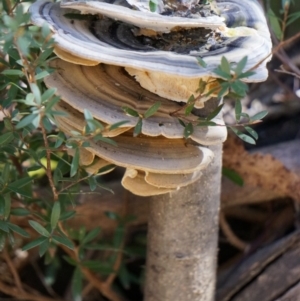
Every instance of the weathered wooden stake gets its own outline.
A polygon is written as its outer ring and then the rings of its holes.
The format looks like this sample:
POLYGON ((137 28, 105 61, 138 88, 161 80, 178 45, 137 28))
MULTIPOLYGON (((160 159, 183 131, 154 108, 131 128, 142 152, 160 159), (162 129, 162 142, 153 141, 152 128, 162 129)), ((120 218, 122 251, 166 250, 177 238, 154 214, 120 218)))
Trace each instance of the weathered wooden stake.
POLYGON ((214 160, 210 166, 203 171, 203 175, 200 180, 189 186, 182 188, 177 192, 149 198, 150 205, 148 229, 148 239, 146 273, 145 301, 210 301, 214 300, 218 230, 218 217, 220 198, 220 193, 222 145, 209 147, 215 154, 214 160))

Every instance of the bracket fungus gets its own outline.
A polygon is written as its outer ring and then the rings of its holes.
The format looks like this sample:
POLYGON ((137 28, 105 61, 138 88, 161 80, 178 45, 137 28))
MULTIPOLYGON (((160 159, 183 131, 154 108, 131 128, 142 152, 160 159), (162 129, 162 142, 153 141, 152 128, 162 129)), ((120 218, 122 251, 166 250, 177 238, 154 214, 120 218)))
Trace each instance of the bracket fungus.
MULTIPOLYGON (((154 12, 149 1, 65 1, 54 3, 44 0, 40 0, 31 6, 32 21, 40 26, 46 21, 52 30, 56 44, 55 52, 63 60, 57 60, 52 64, 56 69, 55 73, 46 78, 46 86, 57 88, 57 92, 65 103, 64 108, 73 117, 69 120, 60 118, 61 129, 72 127, 72 119, 74 127, 84 124, 83 110, 87 108, 96 119, 109 125, 125 120, 129 121, 115 131, 106 135, 112 137, 122 135, 136 125, 138 117, 124 116, 123 105, 142 112, 158 101, 162 104, 154 116, 143 120, 142 134, 152 137, 161 136, 169 139, 183 139, 183 128, 176 116, 172 116, 172 112, 179 110, 183 103, 193 94, 197 100, 194 105, 195 108, 203 108, 205 102, 215 95, 203 96, 214 87, 216 75, 214 71, 224 54, 230 63, 234 64, 244 57, 248 57, 246 68, 252 67, 268 55, 272 49, 263 14, 256 1, 242 1, 232 0, 220 1, 204 4, 206 1, 193 2, 189 1, 158 1, 154 12), (199 91, 199 79, 205 82, 205 91, 199 91), (197 58, 204 59, 205 67, 200 65, 197 58)), ((200 145, 213 145, 224 141, 226 137, 226 130, 222 119, 219 115, 214 122, 219 126, 196 127, 190 138, 200 145)), ((242 79, 246 81, 260 81, 266 79, 267 73, 264 61, 257 69, 254 75, 242 79)), ((120 159, 113 162, 128 168, 138 168, 139 173, 147 171, 140 166, 129 166, 120 159)), ((185 119, 192 123, 197 121, 198 116, 192 114, 185 119)), ((158 172, 159 168, 152 168, 152 172, 158 172)), ((102 159, 104 154, 95 151, 102 159)), ((187 170, 178 164, 178 169, 187 170)), ((208 163, 204 159, 203 167, 208 163)), ((168 173, 175 173, 176 168, 168 173)), ((134 194, 139 192, 130 189, 134 194)), ((167 143, 176 144, 172 140, 167 143)), ((141 158, 145 154, 140 152, 141 158)), ((195 159, 194 164, 199 167, 195 159)), ((166 155, 163 160, 168 160, 166 155)), ((143 159, 148 161, 148 156, 143 159)))
POLYGON ((192 94, 195 100, 193 110, 184 119, 186 123, 196 124, 200 117, 209 115, 210 103, 216 103, 219 76, 215 71, 224 55, 233 68, 246 56, 247 60, 244 70, 255 68, 255 72, 240 79, 245 82, 258 82, 267 79, 266 65, 271 49, 271 41, 263 11, 256 0, 133 0, 63 1, 54 3, 47 0, 39 0, 30 7, 33 22, 41 27, 46 21, 52 30, 55 43, 55 52, 59 58, 51 62, 56 71, 45 79, 46 86, 55 87, 62 101, 55 107, 60 111, 66 112, 68 116, 57 116, 57 126, 69 136, 74 130, 80 131, 85 127, 84 109, 88 110, 94 119, 104 124, 101 136, 113 138, 117 146, 101 140, 96 142, 91 140, 89 146, 80 152, 80 162, 90 172, 95 173, 97 168, 111 163, 126 169, 122 182, 123 186, 135 194, 142 196, 163 195, 154 199, 150 210, 148 272, 146 290, 146 300, 163 300, 208 301, 213 299, 214 275, 203 272, 215 267, 218 204, 220 189, 221 146, 227 135, 221 112, 212 121, 215 125, 195 126, 189 135, 185 135, 183 127, 175 113, 186 107, 189 98, 192 94), (174 226, 174 218, 177 224, 187 219, 190 223, 186 231, 173 238, 166 234, 174 226), (192 236, 196 251, 207 246, 207 252, 202 260, 195 251, 187 250, 192 236), (173 256, 161 249, 158 253, 154 248, 165 245, 165 241, 170 241, 173 256), (156 103, 161 104, 149 118, 143 118, 147 110, 156 103), (138 120, 143 124, 138 135, 132 136, 138 120), (125 115, 124 105, 137 113, 134 117, 125 115), (187 270, 177 279, 174 269, 187 270), (125 120, 127 121, 111 131, 110 126, 125 120), (202 227, 209 230, 212 236, 200 231, 202 227), (167 290, 171 287, 179 287, 172 293, 167 290), (203 89, 199 89, 199 81, 205 84, 203 89), (205 275, 199 280, 199 271, 205 275), (161 271, 159 280, 155 275, 161 271), (178 243, 182 239, 181 251, 178 243))

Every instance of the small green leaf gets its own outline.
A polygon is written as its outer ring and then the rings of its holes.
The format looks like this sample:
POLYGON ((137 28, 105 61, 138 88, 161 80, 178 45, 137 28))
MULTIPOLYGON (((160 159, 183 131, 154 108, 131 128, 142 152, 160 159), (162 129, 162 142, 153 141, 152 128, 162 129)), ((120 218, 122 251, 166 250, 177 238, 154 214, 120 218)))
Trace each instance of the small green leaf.
POLYGON ((47 22, 44 22, 41 29, 41 32, 44 39, 48 38, 48 37, 51 33, 51 31, 47 22))
POLYGON ((245 96, 248 89, 248 86, 246 84, 239 80, 235 80, 237 81, 231 83, 230 86, 231 89, 233 93, 234 93, 238 96, 240 97, 244 97, 245 96))
POLYGON ((10 169, 11 165, 7 162, 8 163, 5 163, 2 173, 2 175, 1 175, 3 183, 7 183, 9 180, 10 173, 10 169))
POLYGON ((141 133, 142 129, 142 123, 143 121, 140 117, 134 129, 133 136, 136 137, 141 133))
POLYGON ((218 94, 218 98, 221 98, 227 94, 230 87, 230 84, 228 82, 224 82, 220 85, 221 87, 221 88, 218 94))
POLYGON ((128 107, 124 106, 122 108, 123 110, 126 114, 127 115, 135 117, 139 117, 139 113, 136 111, 128 107))
POLYGON ((94 239, 99 235, 101 230, 100 229, 99 227, 98 227, 94 229, 89 232, 84 238, 81 243, 83 244, 83 245, 88 243, 92 241, 94 239))
POLYGON ((39 245, 39 253, 40 257, 44 256, 44 255, 47 251, 49 249, 50 243, 48 239, 47 238, 44 242, 39 245))
POLYGON ((114 140, 107 137, 103 137, 100 133, 98 136, 97 134, 94 138, 94 141, 97 142, 97 141, 101 141, 105 143, 110 144, 114 146, 117 146, 117 144, 114 140))
MULTIPOLYGON (((50 121, 47 116, 43 116, 42 119, 42 123, 45 128, 48 132, 52 132, 50 131, 54 128, 53 127, 50 121)), ((38 122, 37 120, 36 122, 38 122)))
POLYGON ((22 118, 22 120, 16 125, 16 129, 20 129, 30 124, 35 123, 36 125, 36 122, 40 115, 38 114, 31 114, 29 115, 28 115, 22 118))
MULTIPOLYGON (((42 103, 43 103, 52 97, 57 91, 57 89, 55 88, 50 88, 48 89, 43 93, 41 97, 42 103)), ((49 107, 47 107, 46 111, 49 110, 49 107)), ((59 97, 57 101, 60 99, 59 97)))
POLYGON ((218 67, 219 68, 214 69, 213 71, 214 73, 222 78, 229 80, 233 77, 229 74, 228 74, 218 67))
POLYGON ((91 191, 95 191, 95 190, 97 187, 97 182, 94 176, 92 176, 88 178, 88 180, 89 186, 91 191))
POLYGON ((248 126, 244 126, 245 130, 257 140, 258 139, 258 135, 257 132, 250 127, 248 126))
POLYGON ((123 263, 119 269, 118 274, 118 278, 122 285, 125 289, 129 289, 130 287, 131 275, 124 264, 123 263))
POLYGON ((229 169, 225 167, 223 167, 222 170, 222 174, 233 182, 239 186, 243 186, 244 184, 244 182, 240 175, 233 170, 229 169))
POLYGON ((149 8, 151 12, 156 12, 157 6, 157 0, 150 0, 149 3, 149 8))
POLYGON ((248 118, 246 119, 250 120, 250 118, 248 114, 243 112, 241 113, 241 117, 248 118))
POLYGON ((250 122, 258 121, 264 118, 268 113, 268 111, 262 111, 256 114, 250 118, 250 122))
POLYGON ((197 57, 198 64, 202 67, 204 68, 208 66, 207 65, 205 61, 200 57, 197 57))
POLYGON ((184 131, 184 137, 187 139, 194 131, 193 125, 192 123, 188 123, 185 128, 184 131))
POLYGON ((220 67, 222 71, 228 75, 230 75, 230 65, 227 59, 225 59, 227 58, 223 56, 221 60, 221 63, 220 67))
POLYGON ((119 217, 115 212, 107 211, 106 210, 105 214, 107 217, 113 220, 118 220, 119 218, 119 217))
POLYGON ((72 278, 71 287, 73 299, 75 301, 82 301, 82 282, 83 278, 82 273, 80 269, 81 268, 77 266, 74 271, 72 278))
POLYGON ((31 90, 35 98, 36 103, 40 105, 41 103, 41 93, 39 87, 38 88, 37 84, 33 83, 30 84, 31 90))
POLYGON ((48 73, 50 72, 48 72, 44 70, 45 71, 42 71, 39 73, 35 75, 35 79, 38 80, 42 79, 50 74, 48 73))
POLYGON ((51 228, 53 231, 56 227, 60 217, 61 209, 60 204, 59 202, 55 202, 52 209, 51 216, 51 228))
POLYGON ((46 237, 40 237, 30 242, 24 246, 23 246, 22 250, 25 251, 26 251, 42 244, 43 243, 49 239, 46 237))
POLYGON ((9 232, 8 222, 1 220, 0 221, 0 230, 1 230, 7 233, 9 232))
MULTIPOLYGON (((51 97, 51 95, 48 99, 45 109, 45 113, 48 114, 59 116, 69 116, 69 114, 65 112, 60 111, 52 110, 54 105, 58 103, 60 100, 60 96, 51 97)), ((42 100, 43 102, 46 101, 46 97, 47 97, 51 94, 51 90, 48 95, 46 94, 45 96, 43 93, 42 100)), ((48 90, 45 92, 46 93, 48 90)))
POLYGON ((37 222, 32 220, 29 220, 29 223, 31 226, 33 228, 40 234, 43 236, 48 237, 50 236, 50 234, 47 229, 46 229, 41 225, 37 222))
POLYGON ((77 266, 78 263, 73 259, 71 257, 63 255, 64 256, 62 256, 65 261, 72 266, 77 266))
POLYGON ((84 117, 86 121, 91 120, 93 120, 94 119, 92 115, 89 110, 85 109, 84 110, 84 117))
POLYGON ((73 157, 71 165, 70 175, 72 178, 75 174, 76 175, 79 165, 80 153, 78 148, 76 148, 75 153, 73 157))
POLYGON ((64 221, 69 219, 75 216, 76 215, 76 211, 67 211, 69 212, 65 212, 60 215, 60 221, 64 221))
POLYGON ((247 78, 255 74, 255 72, 253 71, 248 71, 244 73, 242 73, 236 77, 238 78, 236 79, 240 79, 247 78))
MULTIPOLYGON (((32 124, 34 128, 38 128, 39 127, 41 115, 40 114, 36 114, 38 115, 35 115, 35 117, 32 121, 31 124, 32 124)), ((45 120, 46 119, 44 115, 44 119, 42 120, 45 120)))
POLYGON ((247 63, 248 58, 247 57, 246 55, 245 57, 240 60, 237 64, 234 70, 236 75, 240 75, 245 67, 247 63))
POLYGON ((26 96, 25 101, 24 103, 29 106, 35 106, 36 104, 34 101, 34 97, 33 93, 28 93, 26 96))
POLYGON ((6 237, 6 233, 0 230, 0 252, 3 251, 4 247, 5 247, 6 237))
POLYGON ((14 182, 9 184, 7 187, 9 190, 19 194, 23 196, 31 198, 32 196, 32 189, 31 185, 28 185, 32 182, 32 178, 28 177, 26 177, 15 181, 14 182))
POLYGON ((186 125, 183 120, 179 119, 178 120, 181 126, 182 125, 184 127, 186 127, 186 125))
POLYGON ((26 177, 19 179, 9 184, 10 189, 15 188, 21 188, 27 185, 32 182, 32 179, 29 177, 26 177))
POLYGON ((194 107, 195 103, 195 98, 193 94, 189 97, 189 98, 187 102, 187 106, 185 110, 185 115, 188 116, 192 111, 194 107))
POLYGON ((27 233, 29 232, 27 232, 18 226, 14 224, 10 223, 8 223, 8 227, 14 232, 24 237, 29 237, 31 236, 27 233))
POLYGON ((221 111, 224 105, 225 104, 222 104, 218 106, 213 112, 209 113, 207 117, 206 118, 207 121, 210 121, 218 115, 221 111))
POLYGON ((30 214, 30 211, 26 210, 28 209, 22 208, 12 208, 11 211, 11 215, 20 216, 26 216, 30 214))
POLYGON ((36 61, 36 65, 37 64, 45 63, 46 59, 53 53, 53 48, 47 48, 49 49, 44 49, 46 50, 41 53, 36 61))
POLYGON ((161 102, 157 102, 154 104, 148 109, 147 110, 144 115, 144 118, 148 118, 156 113, 160 106, 161 106, 161 102))
POLYGON ((119 248, 121 246, 122 242, 124 239, 125 232, 125 228, 122 226, 120 225, 119 224, 115 230, 113 240, 113 245, 115 248, 119 248))
POLYGON ((72 250, 74 249, 74 246, 72 241, 67 238, 58 236, 57 235, 53 235, 52 238, 53 241, 59 244, 61 244, 67 247, 72 250))
POLYGON ((210 121, 201 121, 196 125, 199 126, 216 126, 218 125, 214 122, 210 121))
POLYGON ((202 79, 199 80, 199 85, 197 91, 198 92, 201 94, 204 92, 207 84, 207 82, 202 79))
POLYGON ((11 199, 10 194, 5 194, 4 197, 4 219, 7 220, 10 214, 11 203, 11 199))
POLYGON ((110 262, 106 262, 93 260, 90 260, 82 262, 82 265, 93 271, 95 271, 101 274, 102 275, 108 275, 115 272, 114 271, 112 265, 110 262))
POLYGON ((130 121, 125 120, 123 121, 122 121, 112 124, 109 128, 109 130, 113 130, 118 128, 125 124, 126 124, 130 121))
POLYGON ((0 136, 0 146, 10 143, 14 138, 14 134, 11 132, 7 132, 0 136))
POLYGON ((288 20, 286 24, 286 26, 288 26, 292 24, 294 22, 299 18, 300 18, 300 12, 294 12, 296 13, 289 14, 288 20))
POLYGON ((87 119, 89 120, 86 120, 88 127, 89 127, 87 132, 89 132, 89 130, 93 132, 94 131, 97 129, 103 130, 104 128, 104 126, 97 120, 91 119, 87 119))
POLYGON ((11 69, 7 69, 1 72, 1 73, 5 75, 19 76, 23 76, 24 74, 21 70, 11 69))
POLYGON ((256 144, 255 140, 251 137, 241 132, 233 127, 230 127, 231 130, 242 140, 250 144, 256 145, 254 144, 256 144))
POLYGON ((279 19, 271 8, 269 8, 268 13, 267 13, 271 27, 276 36, 278 40, 281 40, 282 34, 283 34, 282 31, 279 19))
POLYGON ((98 170, 97 174, 102 174, 112 170, 117 166, 113 164, 109 164, 103 167, 98 170))
POLYGON ((242 109, 242 105, 240 100, 238 98, 235 102, 235 113, 236 121, 239 122, 241 117, 242 109))
POLYGON ((59 148, 62 144, 64 142, 65 136, 63 132, 59 132, 57 136, 56 137, 55 148, 59 148))

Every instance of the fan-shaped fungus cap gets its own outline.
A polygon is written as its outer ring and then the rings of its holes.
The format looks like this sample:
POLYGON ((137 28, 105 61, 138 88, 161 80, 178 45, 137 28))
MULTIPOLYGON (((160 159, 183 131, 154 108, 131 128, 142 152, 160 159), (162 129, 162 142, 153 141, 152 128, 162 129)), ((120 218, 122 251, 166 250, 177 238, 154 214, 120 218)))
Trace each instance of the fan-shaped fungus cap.
MULTIPOLYGON (((90 147, 80 149, 80 162, 88 172, 96 173, 99 168, 112 164, 125 167, 126 171, 123 177, 122 183, 125 188, 134 193, 142 196, 162 194, 169 192, 190 184, 200 178, 201 174, 200 170, 206 168, 213 158, 213 153, 207 148, 186 144, 185 139, 167 139, 160 137, 143 137, 133 138, 131 132, 129 135, 124 134, 114 138, 117 144, 117 146, 101 141, 95 142, 90 141, 90 147), (95 155, 98 159, 92 164, 95 155)), ((78 112, 74 122, 74 115, 71 115, 67 118, 60 116, 56 116, 57 125, 67 134, 71 135, 73 130, 81 130, 84 125, 84 119, 83 114, 78 112)), ((75 150, 71 149, 67 152, 73 156, 75 150)), ((61 110, 61 104, 56 109, 61 110)))
MULTIPOLYGON (((126 116, 122 107, 127 106, 141 113, 143 113, 156 102, 160 102, 161 104, 156 114, 148 118, 143 120, 142 133, 148 136, 157 136, 161 135, 167 138, 183 138, 184 129, 176 116, 172 116, 172 112, 178 111, 181 107, 179 104, 160 97, 144 89, 132 78, 127 75, 123 68, 109 65, 102 65, 91 67, 73 64, 60 60, 56 60, 52 65, 57 70, 45 79, 45 82, 48 87, 55 87, 64 102, 60 104, 59 110, 65 111, 72 116, 65 121, 78 126, 82 129, 84 125, 84 121, 78 112, 83 112, 85 108, 90 111, 94 118, 109 125, 122 121, 127 120, 128 122, 115 131, 104 135, 112 137, 135 126, 138 118, 130 116, 126 116)), ((227 132, 221 115, 211 120, 220 126, 196 127, 190 137, 194 141, 203 145, 211 145, 226 141, 227 132)), ((192 114, 186 117, 187 122, 197 122, 198 116, 192 114)))
MULTIPOLYGON (((216 76, 213 71, 219 64, 222 56, 226 56, 230 63, 236 63, 246 56, 248 57, 246 69, 253 67, 259 61, 264 59, 271 51, 271 44, 264 15, 257 1, 224 0, 216 1, 221 16, 214 15, 202 17, 200 12, 195 16, 191 13, 182 17, 172 16, 173 11, 169 16, 135 10, 124 1, 120 5, 107 3, 103 1, 73 1, 62 3, 52 3, 47 0, 39 0, 31 6, 32 19, 35 24, 41 25, 46 21, 50 26, 54 34, 58 56, 61 52, 70 54, 70 57, 62 57, 74 63, 79 63, 74 57, 79 57, 82 65, 86 59, 88 64, 92 62, 123 66, 150 72, 159 72, 187 78, 195 78, 216 76), (81 20, 75 16, 71 20, 67 14, 78 13, 77 9, 85 14, 93 14, 81 20), (198 64, 197 57, 202 57, 206 63, 207 67, 202 67, 198 64), (164 22, 175 22, 166 28, 164 22), (151 24, 157 24, 158 28, 151 28, 151 24), (147 33, 144 28, 151 29, 151 34, 147 33), (180 44, 175 42, 181 40, 180 44)), ((264 62, 251 77, 243 79, 247 81, 261 81, 266 79, 267 73, 264 62)))

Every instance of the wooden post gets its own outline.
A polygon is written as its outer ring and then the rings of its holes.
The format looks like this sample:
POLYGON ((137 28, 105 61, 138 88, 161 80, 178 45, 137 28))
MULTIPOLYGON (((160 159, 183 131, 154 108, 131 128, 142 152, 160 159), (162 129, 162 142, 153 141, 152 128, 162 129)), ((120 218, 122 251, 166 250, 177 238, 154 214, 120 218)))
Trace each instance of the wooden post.
POLYGON ((149 214, 145 296, 145 301, 210 301, 214 300, 216 276, 216 265, 218 230, 218 218, 220 198, 220 189, 222 157, 222 144, 210 147, 216 156, 208 168, 204 170, 200 180, 173 193, 149 198, 150 205, 149 214))

